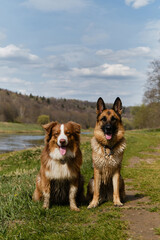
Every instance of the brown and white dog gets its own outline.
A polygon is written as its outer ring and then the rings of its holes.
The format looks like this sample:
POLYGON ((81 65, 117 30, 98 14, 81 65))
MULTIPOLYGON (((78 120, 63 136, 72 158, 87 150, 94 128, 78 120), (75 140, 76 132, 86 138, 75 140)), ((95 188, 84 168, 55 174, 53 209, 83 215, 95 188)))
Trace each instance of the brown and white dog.
POLYGON ((123 157, 124 150, 126 146, 124 135, 124 130, 121 118, 122 108, 122 104, 120 98, 117 98, 114 103, 112 109, 106 109, 105 104, 102 98, 99 98, 97 102, 97 118, 96 125, 94 131, 94 136, 91 141, 92 152, 92 156, 94 171, 94 177, 90 181, 88 185, 88 190, 87 195, 88 201, 92 200, 87 208, 92 208, 98 206, 98 204, 103 202, 107 200, 113 200, 115 206, 121 206, 125 196, 124 181, 120 174, 121 164, 123 157))
POLYGON ((39 201, 42 197, 44 200, 43 207, 48 209, 51 203, 64 204, 69 203, 71 210, 79 211, 79 208, 77 206, 77 202, 81 202, 84 198, 83 191, 83 178, 80 172, 80 168, 82 164, 82 154, 80 148, 80 125, 73 122, 69 122, 64 124, 60 124, 57 122, 52 122, 42 126, 46 131, 45 143, 45 147, 42 153, 41 158, 41 166, 40 171, 36 179, 36 188, 33 195, 33 201, 39 201))

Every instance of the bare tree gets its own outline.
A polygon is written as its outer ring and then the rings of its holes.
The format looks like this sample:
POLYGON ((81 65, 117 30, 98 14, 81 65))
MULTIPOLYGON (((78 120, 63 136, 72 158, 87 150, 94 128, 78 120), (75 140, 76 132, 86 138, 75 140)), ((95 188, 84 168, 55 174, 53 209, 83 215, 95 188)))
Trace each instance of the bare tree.
POLYGON ((159 103, 160 101, 160 59, 158 60, 154 60, 151 64, 150 70, 151 69, 148 73, 148 77, 146 85, 146 89, 144 95, 144 103, 159 103))

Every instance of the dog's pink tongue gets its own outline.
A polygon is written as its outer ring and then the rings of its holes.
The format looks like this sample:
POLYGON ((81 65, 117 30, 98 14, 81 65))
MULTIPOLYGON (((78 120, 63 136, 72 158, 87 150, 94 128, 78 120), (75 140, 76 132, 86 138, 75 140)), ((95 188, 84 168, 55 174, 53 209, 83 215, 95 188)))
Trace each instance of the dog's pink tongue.
POLYGON ((66 147, 60 147, 60 151, 61 155, 65 155, 66 153, 66 147))
POLYGON ((108 135, 107 133, 105 136, 107 140, 110 140, 112 138, 112 134, 108 135))

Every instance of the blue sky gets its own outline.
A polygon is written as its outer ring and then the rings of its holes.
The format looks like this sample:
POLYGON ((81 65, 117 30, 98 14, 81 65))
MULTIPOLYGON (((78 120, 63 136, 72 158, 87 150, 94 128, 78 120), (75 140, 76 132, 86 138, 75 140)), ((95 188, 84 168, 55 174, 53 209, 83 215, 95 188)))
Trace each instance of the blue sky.
POLYGON ((101 96, 107 102, 113 102, 118 95, 125 106, 141 104, 150 63, 153 59, 158 59, 160 55, 160 2, 157 0, 60 0, 13 0, 15 1, 6 0, 1 2, 0 15, 0 88, 8 89, 12 91, 48 97, 80 99, 82 100, 95 101, 101 96))

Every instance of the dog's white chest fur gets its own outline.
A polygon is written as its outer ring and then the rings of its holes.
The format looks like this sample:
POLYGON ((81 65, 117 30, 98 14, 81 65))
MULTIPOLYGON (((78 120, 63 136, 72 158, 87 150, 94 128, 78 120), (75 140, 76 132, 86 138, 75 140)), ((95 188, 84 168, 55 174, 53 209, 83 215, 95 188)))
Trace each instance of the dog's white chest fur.
POLYGON ((59 179, 70 179, 74 177, 77 177, 75 173, 69 167, 67 161, 70 157, 70 159, 75 157, 75 154, 69 150, 67 150, 67 152, 64 157, 61 155, 59 149, 57 148, 52 152, 50 154, 51 159, 48 161, 47 168, 49 168, 50 169, 46 171, 46 177, 51 180, 54 179, 58 180, 59 179))
POLYGON ((99 169, 105 169, 109 167, 110 168, 115 168, 121 164, 123 153, 126 146, 125 140, 123 140, 120 146, 116 149, 114 149, 114 153, 111 155, 105 156, 105 151, 103 150, 102 149, 101 145, 97 142, 96 138, 93 137, 91 141, 92 150, 94 154, 94 165, 99 169))

